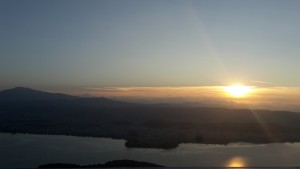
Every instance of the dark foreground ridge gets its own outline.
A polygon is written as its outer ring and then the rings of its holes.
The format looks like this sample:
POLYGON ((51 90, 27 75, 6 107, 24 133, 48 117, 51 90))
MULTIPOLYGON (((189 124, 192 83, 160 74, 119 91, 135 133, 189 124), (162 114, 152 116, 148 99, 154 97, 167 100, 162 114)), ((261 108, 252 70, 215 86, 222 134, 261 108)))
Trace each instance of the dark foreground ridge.
POLYGON ((84 165, 70 164, 59 163, 55 163, 49 164, 41 165, 37 168, 110 168, 127 167, 164 167, 164 166, 151 163, 146 162, 142 162, 131 160, 113 160, 115 161, 110 161, 103 164, 84 165))
POLYGON ((0 132, 63 135, 98 137, 118 139, 122 139, 126 140, 125 146, 129 148, 157 148, 168 149, 175 148, 181 143, 225 144, 233 142, 265 143, 284 142, 300 142, 300 113, 284 111, 251 110, 243 109, 235 109, 210 107, 191 107, 176 105, 167 105, 163 104, 153 105, 148 105, 116 101, 104 98, 86 98, 71 96, 63 94, 49 93, 20 87, 3 91, 0 91, 0 132))

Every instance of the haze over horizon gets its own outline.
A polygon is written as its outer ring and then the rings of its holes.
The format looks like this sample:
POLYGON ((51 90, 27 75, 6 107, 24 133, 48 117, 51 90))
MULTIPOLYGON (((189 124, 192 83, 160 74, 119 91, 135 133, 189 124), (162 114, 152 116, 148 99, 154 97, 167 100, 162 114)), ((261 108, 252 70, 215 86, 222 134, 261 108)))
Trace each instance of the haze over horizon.
POLYGON ((300 59, 299 55, 300 31, 299 10, 300 2, 296 0, 275 0, 271 1, 261 0, 242 1, 236 0, 187 1, 171 0, 160 1, 118 0, 107 1, 51 0, 40 1, 34 0, 23 1, 7 0, 0 0, 0 16, 1 20, 0 35, 0 64, 1 90, 18 86, 22 86, 47 91, 52 91, 78 95, 102 96, 111 98, 115 98, 152 101, 203 101, 212 102, 219 101, 258 104, 266 107, 270 106, 274 109, 285 109, 300 110, 298 103, 300 96, 300 80, 298 76, 300 59), (228 97, 220 87, 235 84, 241 84, 249 86, 255 86, 255 90, 244 98, 238 98, 228 97))

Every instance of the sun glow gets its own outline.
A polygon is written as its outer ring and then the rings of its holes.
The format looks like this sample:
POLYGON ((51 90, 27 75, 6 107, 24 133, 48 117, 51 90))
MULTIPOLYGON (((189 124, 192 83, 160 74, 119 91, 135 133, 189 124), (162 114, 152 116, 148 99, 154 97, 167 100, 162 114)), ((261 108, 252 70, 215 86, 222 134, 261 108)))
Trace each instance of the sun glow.
POLYGON ((231 159, 227 162, 226 167, 234 168, 245 167, 247 166, 247 162, 245 158, 241 157, 235 157, 231 159))
POLYGON ((238 85, 234 85, 232 86, 228 86, 224 87, 224 90, 231 95, 235 97, 242 97, 244 96, 253 90, 253 87, 249 86, 238 85))

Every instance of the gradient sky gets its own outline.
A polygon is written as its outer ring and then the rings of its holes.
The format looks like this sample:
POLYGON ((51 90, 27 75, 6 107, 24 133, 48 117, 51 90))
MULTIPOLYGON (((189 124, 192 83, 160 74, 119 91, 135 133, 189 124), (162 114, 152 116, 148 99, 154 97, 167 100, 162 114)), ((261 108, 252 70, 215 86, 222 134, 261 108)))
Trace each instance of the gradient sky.
POLYGON ((179 0, 109 0, 105 1, 61 0, 26 1, 0 0, 0 88, 23 86, 38 88, 65 89, 85 87, 175 86, 211 86, 226 85, 239 82, 246 84, 256 81, 268 82, 270 86, 300 86, 300 55, 300 0, 251 0, 247 1, 235 0, 211 0, 203 1, 179 0))

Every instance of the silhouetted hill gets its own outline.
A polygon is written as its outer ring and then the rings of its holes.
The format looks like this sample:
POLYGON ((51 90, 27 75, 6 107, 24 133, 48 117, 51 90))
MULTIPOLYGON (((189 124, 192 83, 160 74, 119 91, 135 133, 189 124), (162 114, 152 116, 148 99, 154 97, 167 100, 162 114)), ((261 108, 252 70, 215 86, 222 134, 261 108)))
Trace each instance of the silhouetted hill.
POLYGON ((82 166, 75 164, 71 164, 57 163, 41 165, 37 168, 114 168, 133 167, 164 167, 164 166, 151 163, 146 162, 142 162, 131 160, 113 160, 115 161, 111 161, 104 163, 106 164, 101 164, 83 165, 82 166))
POLYGON ((161 148, 175 148, 181 143, 211 143, 226 144, 232 142, 246 142, 259 143, 282 142, 291 142, 300 141, 300 113, 280 111, 255 110, 201 107, 191 107, 175 105, 149 105, 121 102, 103 98, 83 98, 61 94, 57 94, 38 91, 26 88, 15 88, 0 92, 0 132, 21 133, 50 134, 102 137, 121 139, 126 139, 126 147, 161 148))
POLYGON ((33 105, 41 104, 47 106, 47 105, 56 106, 86 106, 93 107, 98 106, 96 107, 103 106, 111 106, 115 107, 120 106, 133 106, 138 104, 136 104, 123 102, 111 100, 106 98, 89 98, 73 96, 59 93, 51 93, 42 91, 34 90, 29 88, 19 87, 15 87, 17 88, 7 89, 9 90, 0 91, 0 100, 3 106, 13 106, 11 107, 19 106, 25 104, 29 107, 33 105))
POLYGON ((7 89, 9 90, 0 91, 0 100, 3 101, 32 101, 51 100, 61 100, 74 99, 78 97, 63 94, 57 93, 51 93, 35 90, 29 88, 19 87, 15 87, 17 88, 7 89))
POLYGON ((38 168, 81 168, 81 166, 76 164, 72 164, 60 163, 52 163, 50 164, 46 164, 38 166, 38 168))
POLYGON ((111 168, 128 167, 164 167, 164 166, 151 163, 147 162, 142 162, 131 160, 115 160, 107 162, 102 166, 105 167, 111 168))

